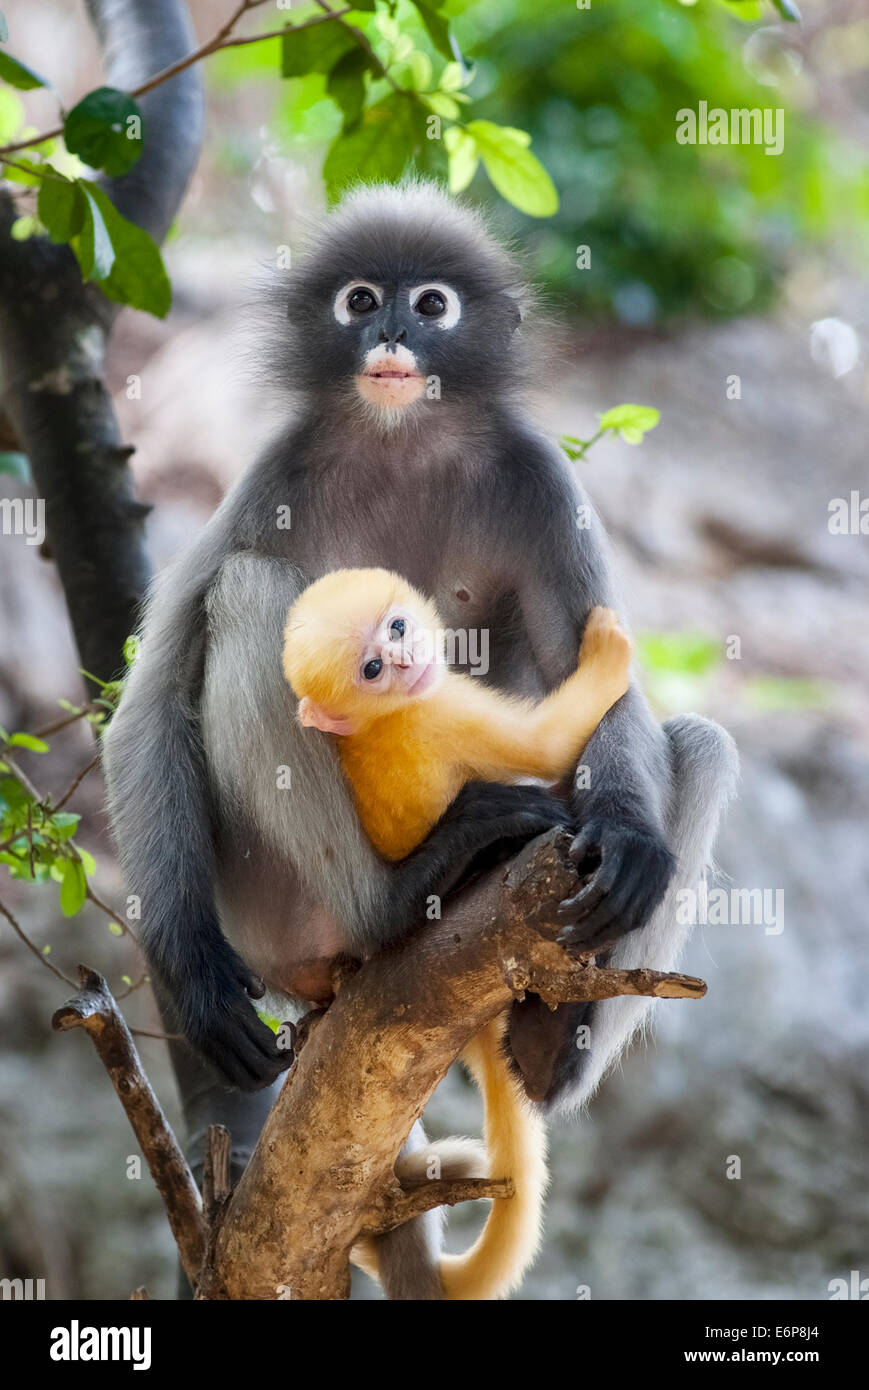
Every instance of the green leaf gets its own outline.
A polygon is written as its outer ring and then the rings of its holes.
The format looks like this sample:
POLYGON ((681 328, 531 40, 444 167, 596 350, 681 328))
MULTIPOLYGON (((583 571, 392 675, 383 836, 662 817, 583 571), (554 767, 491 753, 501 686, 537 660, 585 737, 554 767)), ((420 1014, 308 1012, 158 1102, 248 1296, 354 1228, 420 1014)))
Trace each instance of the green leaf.
POLYGON ((529 137, 524 133, 483 120, 474 120, 467 125, 466 130, 475 140, 487 172, 496 189, 509 202, 531 217, 551 217, 558 209, 558 195, 550 176, 528 147, 529 137))
MULTIPOLYGON (((446 64, 441 75, 438 86, 441 90, 447 92, 456 92, 461 90, 465 83, 465 76, 462 66, 457 62, 453 61, 446 64)), ((530 136, 526 142, 530 144, 530 136)))
POLYGON ((623 440, 631 444, 640 444, 646 432, 656 427, 660 419, 660 411, 655 408, 628 404, 624 404, 613 408, 602 415, 599 422, 599 429, 617 431, 623 440))
POLYGON ((435 113, 447 119, 457 120, 461 113, 460 107, 452 95, 438 91, 422 95, 422 101, 435 113))
POLYGON ((24 120, 24 108, 21 100, 12 89, 3 86, 0 90, 0 144, 5 144, 12 141, 20 128, 24 120))
POLYGON ((24 813, 33 800, 15 777, 5 777, 0 782, 0 796, 11 811, 24 813))
POLYGON ((370 58, 361 48, 355 47, 340 58, 329 74, 326 85, 326 90, 343 112, 345 128, 351 126, 361 114, 365 97, 365 85, 364 76, 370 65, 370 58))
POLYGON ((41 234, 45 230, 38 218, 29 214, 25 214, 18 217, 13 221, 9 229, 9 234, 13 240, 23 242, 33 236, 41 234))
POLYGON ((34 71, 7 53, 0 53, 0 78, 19 90, 30 90, 51 85, 34 71))
POLYGON ((83 867, 77 860, 69 859, 64 864, 59 896, 61 912, 66 917, 74 916, 80 911, 86 900, 87 883, 83 867))
POLYGON ((258 1015, 262 1022, 266 1024, 273 1032, 277 1033, 281 1025, 281 1021, 276 1017, 264 1011, 256 1009, 258 1015))
POLYGON ((6 163, 2 167, 2 177, 8 181, 31 187, 39 186, 42 180, 43 170, 42 165, 20 154, 16 159, 14 165, 6 163))
POLYGON ((49 829, 53 832, 56 839, 62 842, 67 840, 73 836, 82 817, 78 814, 63 812, 55 812, 49 819, 47 824, 49 829))
POLYGON ((8 746, 13 747, 21 747, 36 753, 43 754, 49 752, 49 745, 43 740, 33 735, 22 732, 12 734, 8 741, 8 746))
POLYGON ((92 855, 84 849, 78 848, 78 852, 86 875, 90 877, 96 872, 96 863, 92 855))
POLYGON ((85 217, 85 198, 77 184, 59 176, 43 178, 38 197, 38 210, 40 219, 45 226, 51 241, 57 244, 65 243, 82 231, 85 217))
MULTIPOLYGON (((80 180, 80 186, 84 191, 95 228, 98 220, 106 237, 112 254, 108 271, 97 274, 96 263, 90 274, 85 274, 81 255, 79 259, 85 279, 96 278, 105 294, 117 302, 164 317, 171 304, 171 287, 158 248, 148 233, 122 216, 102 189, 90 181, 80 180)), ((84 231, 73 243, 74 250, 78 242, 84 242, 88 227, 87 217, 84 231)))
POLYGON ((124 935, 124 932, 120 925, 109 918, 108 925, 109 930, 115 937, 120 937, 124 935))
POLYGON ((419 0, 413 0, 428 33, 436 50, 451 61, 454 57, 450 41, 448 20, 438 12, 434 7, 419 0))
POLYGON ((324 164, 323 173, 330 198, 335 199, 350 184, 357 181, 394 181, 400 178, 407 164, 425 139, 425 117, 420 107, 409 99, 396 94, 365 110, 355 125, 336 139, 328 151, 324 164))
POLYGON ((144 139, 142 114, 136 102, 127 93, 111 87, 101 87, 91 92, 70 111, 64 123, 64 135, 67 148, 92 168, 102 169, 111 176, 122 176, 136 163, 142 154, 144 139))
POLYGON ((456 125, 444 131, 444 143, 448 152, 449 168, 449 190, 454 195, 461 193, 471 182, 479 165, 480 158, 477 144, 473 137, 456 125))
POLYGON ((139 652, 139 638, 135 635, 130 635, 125 641, 123 647, 123 653, 125 661, 128 665, 132 665, 137 659, 139 652))
POLYGON ((84 199, 82 232, 72 239, 71 244, 80 266, 82 277, 85 281, 92 279, 103 280, 110 274, 115 258, 115 250, 99 204, 95 197, 96 186, 82 179, 78 184, 84 199))
POLYGON ((723 659, 720 642, 706 633, 690 632, 676 633, 643 633, 636 638, 638 653, 643 664, 648 670, 657 674, 703 676, 719 665, 723 659))
POLYGON ((428 54, 420 50, 414 50, 410 56, 409 63, 412 75, 413 89, 421 92, 427 90, 431 83, 433 74, 432 64, 428 54))
POLYGON ((318 25, 308 29, 287 29, 282 40, 282 76, 287 77, 301 77, 313 72, 329 74, 345 52, 358 48, 354 38, 336 22, 318 25))

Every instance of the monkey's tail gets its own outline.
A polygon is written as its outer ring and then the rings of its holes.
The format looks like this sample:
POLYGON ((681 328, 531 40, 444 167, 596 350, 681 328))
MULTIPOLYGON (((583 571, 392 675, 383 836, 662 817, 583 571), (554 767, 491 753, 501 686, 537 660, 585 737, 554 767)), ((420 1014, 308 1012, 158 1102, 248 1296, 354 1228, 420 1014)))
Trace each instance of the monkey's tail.
MULTIPOLYGON (((492 1300, 507 1296, 520 1282, 536 1255, 540 1241, 543 1201, 548 1183, 546 1133, 542 1118, 526 1102, 520 1082, 514 1077, 501 1047, 508 1019, 505 1013, 482 1030, 463 1051, 462 1058, 481 1090, 485 1111, 485 1150, 474 1140, 451 1138, 431 1144, 398 1160, 395 1172, 402 1178, 430 1177, 433 1158, 439 1161, 439 1175, 445 1178, 492 1176, 513 1178, 514 1196, 495 1199, 481 1234, 469 1250, 459 1255, 442 1254, 440 1269, 444 1298, 450 1301, 492 1300)), ((379 1274, 377 1240, 366 1236, 353 1247, 351 1260, 376 1280, 379 1274)))
MULTIPOLYGON (((422 1180, 435 1175, 444 1179, 482 1178, 488 1176, 488 1160, 485 1146, 477 1140, 458 1136, 454 1136, 442 1140, 429 1142, 413 1153, 400 1155, 395 1164, 395 1172, 399 1179, 422 1180)), ((351 1254, 351 1261, 371 1277, 379 1282, 379 1251, 377 1238, 365 1236, 354 1245, 351 1254)))
POLYGON ((537 1253, 541 1234, 543 1201, 548 1183, 546 1134, 542 1117, 529 1106, 501 1048, 508 1017, 506 1013, 487 1026, 461 1054, 482 1092, 485 1110, 485 1134, 490 1176, 513 1178, 514 1196, 495 1199, 484 1227, 474 1245, 462 1255, 442 1255, 441 1274, 446 1300, 489 1300, 504 1297, 518 1286, 537 1253))

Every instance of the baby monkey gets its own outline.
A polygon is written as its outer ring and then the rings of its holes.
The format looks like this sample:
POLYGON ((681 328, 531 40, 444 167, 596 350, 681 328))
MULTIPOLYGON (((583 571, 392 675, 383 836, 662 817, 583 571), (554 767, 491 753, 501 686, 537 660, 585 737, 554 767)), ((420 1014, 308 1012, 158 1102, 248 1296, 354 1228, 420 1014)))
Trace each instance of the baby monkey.
MULTIPOLYGON (((309 586, 291 608, 285 630, 284 672, 299 701, 298 716, 303 724, 337 736, 341 765, 350 784, 362 826, 377 851, 388 860, 402 860, 424 839, 468 780, 508 783, 527 776, 557 782, 571 773, 600 720, 629 687, 630 643, 611 608, 593 608, 587 620, 576 671, 539 704, 501 694, 473 677, 448 670, 444 657, 443 624, 433 604, 400 576, 379 568, 334 571, 309 586)), ((461 1054, 483 1093, 489 1172, 514 1179, 515 1196, 496 1201, 478 1241, 464 1255, 442 1255, 441 1274, 446 1299, 495 1299, 517 1286, 538 1247, 546 1179, 546 1136, 539 1116, 527 1106, 502 1051, 506 1015, 494 1021, 461 1054)), ((353 1259, 376 1277, 376 1246, 370 1240, 357 1246, 353 1259)))

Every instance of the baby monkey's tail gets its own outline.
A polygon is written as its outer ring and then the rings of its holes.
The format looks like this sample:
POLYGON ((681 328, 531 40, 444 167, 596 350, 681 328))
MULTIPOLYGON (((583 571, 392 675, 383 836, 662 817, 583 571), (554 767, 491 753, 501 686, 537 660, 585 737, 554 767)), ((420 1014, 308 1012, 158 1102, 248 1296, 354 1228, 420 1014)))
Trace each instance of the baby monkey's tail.
MULTIPOLYGON (((501 1049, 507 1020, 506 1013, 488 1025, 466 1048, 461 1056, 481 1090, 485 1109, 485 1150, 476 1141, 457 1138, 442 1140, 397 1161, 396 1174, 405 1179, 430 1177, 432 1160, 438 1160, 439 1176, 446 1178, 494 1176, 513 1178, 514 1196, 495 1199, 481 1234, 469 1250, 459 1255, 442 1254, 440 1270, 445 1300, 491 1300, 505 1296, 518 1286, 537 1253, 541 1232, 543 1200, 547 1186, 546 1137, 542 1119, 530 1106, 501 1049)), ((352 1261, 372 1277, 378 1279, 378 1251, 375 1239, 365 1237, 353 1248, 352 1261)))

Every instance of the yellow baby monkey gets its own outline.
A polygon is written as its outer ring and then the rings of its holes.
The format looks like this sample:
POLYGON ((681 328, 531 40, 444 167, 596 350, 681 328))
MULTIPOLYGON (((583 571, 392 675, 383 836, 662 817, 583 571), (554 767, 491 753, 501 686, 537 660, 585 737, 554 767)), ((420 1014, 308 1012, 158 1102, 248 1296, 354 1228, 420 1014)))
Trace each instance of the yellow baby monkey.
MULTIPOLYGON (((503 695, 475 678, 449 670, 443 656, 443 624, 432 602, 397 575, 381 569, 336 570, 310 585, 291 608, 285 632, 284 672, 299 701, 299 721, 336 736, 342 768, 352 788, 361 823, 376 850, 387 860, 404 859, 425 837, 467 781, 509 782, 528 776, 555 782, 571 773, 601 718, 629 687, 630 642, 610 608, 593 608, 586 623, 577 670, 540 704, 503 695)), ((518 1284, 538 1247, 546 1179, 546 1137, 540 1117, 528 1106, 502 1052, 506 1014, 485 1028, 461 1054, 483 1092, 489 1169, 493 1176, 513 1177, 515 1196, 496 1200, 480 1237, 466 1254, 442 1256, 441 1275, 446 1299, 485 1299, 503 1296, 518 1284)), ((376 1246, 364 1241, 354 1250, 354 1260, 376 1276, 376 1246)))

